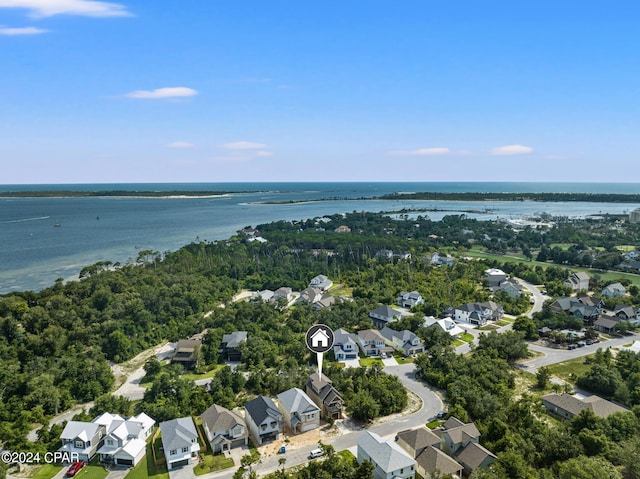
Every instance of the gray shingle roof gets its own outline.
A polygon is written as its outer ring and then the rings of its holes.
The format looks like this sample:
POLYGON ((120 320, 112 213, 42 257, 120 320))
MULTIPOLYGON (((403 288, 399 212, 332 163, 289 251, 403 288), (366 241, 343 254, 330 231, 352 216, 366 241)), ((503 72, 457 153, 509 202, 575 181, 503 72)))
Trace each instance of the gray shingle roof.
POLYGON ((581 399, 566 393, 559 394, 555 393, 551 393, 542 397, 543 401, 566 411, 573 415, 577 415, 584 409, 589 409, 593 411, 596 416, 602 417, 606 417, 616 412, 628 412, 629 410, 597 396, 590 396, 584 399, 581 399))
POLYGON ((194 438, 197 440, 198 436, 195 425, 191 417, 184 417, 160 423, 160 427, 162 435, 162 443, 165 451, 178 450, 184 447, 191 447, 194 438))
MULTIPOLYGON (((229 410, 221 406, 214 404, 204 412, 201 414, 202 424, 208 439, 211 441, 213 438, 215 433, 221 431, 228 431, 239 424, 245 426, 245 421, 237 412, 229 410)), ((246 427, 245 427, 245 436, 247 432, 246 427)))
POLYGON ((236 348, 243 342, 247 340, 247 335, 248 335, 247 331, 236 331, 230 334, 224 334, 223 336, 222 343, 226 343, 226 348, 236 348))
POLYGON ((392 472, 404 468, 415 466, 416 461, 394 442, 384 441, 376 434, 369 431, 365 431, 358 441, 357 447, 365 451, 367 455, 373 459, 385 472, 392 472))
POLYGON ((274 402, 271 398, 264 396, 260 396, 252 400, 246 402, 244 406, 247 414, 250 415, 256 425, 260 425, 263 421, 269 417, 278 418, 282 418, 282 416, 274 402))
POLYGON ((292 388, 277 395, 277 398, 281 406, 287 411, 294 413, 296 412, 301 414, 307 411, 314 410, 319 412, 319 409, 307 394, 299 388, 292 388))
POLYGON ((428 472, 431 473, 437 470, 442 474, 456 474, 463 470, 463 466, 455 460, 442 451, 432 446, 430 446, 423 451, 416 459, 417 463, 428 472))

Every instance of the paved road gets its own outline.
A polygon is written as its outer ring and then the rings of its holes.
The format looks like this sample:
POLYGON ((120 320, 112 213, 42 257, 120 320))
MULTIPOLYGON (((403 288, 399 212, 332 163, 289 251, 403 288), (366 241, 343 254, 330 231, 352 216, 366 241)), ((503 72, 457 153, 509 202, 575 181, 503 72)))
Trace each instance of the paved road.
MULTIPOLYGON (((415 379, 416 366, 412 363, 385 367, 383 371, 397 376, 406 387, 420 397, 422 405, 419 410, 409 415, 371 426, 367 429, 384 437, 393 439, 398 432, 423 425, 433 418, 443 407, 442 403, 438 396, 423 383, 415 379)), ((286 459, 285 467, 289 468, 293 466, 306 463, 311 450, 317 448, 316 444, 293 450, 289 450, 282 456, 278 455, 265 458, 262 462, 253 468, 261 476, 275 471, 281 467, 278 462, 281 457, 286 459)), ((361 430, 341 435, 326 441, 338 451, 348 449, 354 450, 363 431, 361 430)), ((234 467, 228 470, 199 476, 199 479, 231 479, 238 467, 234 467)))

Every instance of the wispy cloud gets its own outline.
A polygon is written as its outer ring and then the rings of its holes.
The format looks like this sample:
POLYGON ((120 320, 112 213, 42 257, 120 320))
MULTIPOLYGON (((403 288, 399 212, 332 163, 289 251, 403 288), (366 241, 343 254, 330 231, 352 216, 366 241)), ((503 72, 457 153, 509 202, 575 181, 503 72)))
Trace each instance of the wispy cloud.
POLYGON ((228 143, 220 145, 221 147, 229 150, 262 150, 268 146, 265 144, 257 143, 245 141, 239 141, 235 142, 228 143))
POLYGON ((273 156, 273 152, 260 150, 261 151, 256 151, 255 154, 256 157, 269 157, 273 156))
POLYGON ((179 149, 187 149, 194 148, 195 144, 194 146, 192 143, 181 141, 176 141, 165 145, 166 148, 179 149))
POLYGON ((197 90, 186 87, 167 87, 163 88, 159 88, 154 90, 139 90, 127 93, 123 96, 130 98, 141 99, 161 99, 181 97, 190 97, 198 94, 197 90))
POLYGON ((0 35, 11 36, 20 36, 35 35, 42 34, 48 32, 48 30, 35 27, 8 27, 0 26, 0 35))
POLYGON ((0 8, 20 8, 29 10, 29 16, 36 18, 40 18, 58 15, 72 15, 94 17, 120 17, 132 15, 124 5, 116 3, 92 0, 0 0, 0 8))
POLYGON ((431 148, 423 148, 411 150, 396 150, 388 153, 392 156, 430 156, 447 155, 451 153, 450 148, 440 147, 433 147, 431 148))
POLYGON ((521 145, 507 145, 494 148, 490 150, 490 154, 499 156, 514 155, 528 154, 534 151, 532 147, 521 145))

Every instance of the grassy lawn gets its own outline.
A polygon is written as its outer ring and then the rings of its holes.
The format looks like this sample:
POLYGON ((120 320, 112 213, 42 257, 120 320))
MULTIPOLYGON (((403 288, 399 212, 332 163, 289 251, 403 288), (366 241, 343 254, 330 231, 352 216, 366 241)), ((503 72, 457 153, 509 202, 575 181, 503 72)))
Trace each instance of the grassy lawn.
POLYGON ((463 345, 464 344, 466 344, 467 343, 459 339, 456 339, 452 344, 453 348, 456 348, 463 345))
POLYGON ((478 329, 482 331, 490 331, 499 329, 499 326, 494 324, 489 324, 478 328, 478 329))
POLYGON ((332 288, 328 291, 329 294, 337 296, 341 296, 345 297, 350 298, 353 296, 353 289, 354 288, 341 285, 340 286, 332 288))
POLYGON ((510 321, 502 319, 501 320, 497 320, 495 323, 495 325, 500 326, 498 327, 506 326, 510 324, 512 324, 513 321, 510 321))
POLYGON ((377 358, 359 358, 359 363, 361 367, 369 367, 375 365, 373 364, 378 364, 383 365, 383 363, 381 359, 377 358))
POLYGON ((108 472, 105 468, 100 465, 90 465, 82 468, 74 477, 80 479, 103 479, 107 476, 108 472))
POLYGON ((459 338, 462 342, 467 343, 471 342, 474 340, 474 336, 470 333, 466 332, 459 338))
POLYGON ((50 479, 58 473, 63 467, 61 466, 57 466, 53 464, 46 464, 37 468, 32 476, 31 475, 32 479, 50 479))
POLYGON ((587 372, 590 368, 590 364, 584 364, 585 360, 591 356, 586 356, 578 358, 548 366, 551 375, 555 376, 563 380, 571 383, 575 383, 577 377, 587 372))
POLYGON ((433 430, 434 429, 444 424, 445 421, 441 420, 435 420, 428 422, 426 425, 428 428, 433 430))
POLYGON ((234 462, 232 458, 229 458, 222 454, 213 455, 211 454, 205 454, 202 458, 198 465, 195 466, 194 471, 195 475, 200 475, 225 469, 229 468, 234 466, 234 462))
POLYGON ((415 359, 414 357, 406 357, 399 353, 394 353, 393 356, 399 364, 413 363, 415 359))
POLYGON ((192 373, 192 372, 181 375, 181 378, 192 381, 194 381, 202 379, 206 379, 214 377, 220 369, 221 370, 225 365, 223 364, 215 364, 211 366, 211 369, 203 373, 192 373))
MULTIPOLYGON (((166 463, 163 462, 159 467, 154 464, 152 452, 152 445, 150 440, 147 444, 145 457, 132 469, 129 472, 125 477, 125 479, 169 479, 169 475, 166 467, 166 463)), ((158 437, 156 451, 157 455, 161 441, 158 437)), ((157 457, 159 459, 165 456, 161 453, 157 457)))

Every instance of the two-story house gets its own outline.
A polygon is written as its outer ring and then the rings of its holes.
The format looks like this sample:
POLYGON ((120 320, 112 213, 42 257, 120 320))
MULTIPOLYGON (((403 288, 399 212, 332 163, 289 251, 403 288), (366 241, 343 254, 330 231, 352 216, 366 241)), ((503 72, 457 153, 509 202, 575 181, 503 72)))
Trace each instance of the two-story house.
POLYGON ((133 466, 137 465, 146 453, 146 441, 154 427, 155 421, 144 413, 129 418, 125 420, 121 416, 108 413, 104 413, 92 422, 104 425, 106 429, 106 434, 103 445, 97 452, 101 462, 110 464, 119 465, 133 466))
POLYGON ((340 362, 359 359, 358 346, 356 340, 356 336, 341 328, 333 332, 334 336, 333 351, 335 359, 340 362))
POLYGON ((416 291, 408 292, 402 291, 397 299, 397 304, 404 308, 411 308, 416 305, 424 303, 424 300, 420 294, 416 291))
POLYGON ((248 444, 248 430, 245 421, 239 413, 214 404, 201 414, 202 425, 205 435, 211 446, 211 450, 215 453, 228 451, 233 448, 245 446, 248 444))
POLYGON ((298 388, 292 388, 277 395, 278 404, 283 415, 286 429, 293 434, 302 433, 319 427, 321 413, 320 409, 306 393, 298 388))
POLYGON ((588 274, 584 272, 575 272, 570 275, 564 283, 565 286, 569 286, 575 292, 582 290, 588 291, 590 278, 588 274))
POLYGON ((373 327, 381 329, 389 323, 393 322, 402 317, 402 313, 386 305, 382 305, 369 312, 369 317, 371 318, 373 327))
POLYGON ((604 297, 609 298, 622 297, 626 295, 626 288, 621 283, 617 282, 609 285, 602 289, 601 295, 604 297))
POLYGON ((333 282, 326 276, 321 274, 316 276, 311 280, 309 285, 311 288, 315 288, 319 289, 324 292, 333 286, 333 282))
POLYGON ((264 396, 260 396, 245 403, 245 421, 256 445, 260 445, 266 442, 278 439, 279 435, 283 432, 284 424, 284 420, 283 415, 271 398, 264 396))
POLYGON ((357 460, 359 464, 365 461, 371 462, 374 467, 373 476, 376 479, 414 479, 416 471, 416 462, 410 455, 394 442, 383 440, 378 434, 366 430, 360 437, 357 444, 357 460))
POLYGON ((177 343, 172 359, 172 363, 180 364, 186 368, 190 368, 194 366, 196 362, 202 345, 202 341, 198 339, 180 339, 177 343))
POLYGON ((366 330, 362 330, 357 333, 358 342, 362 351, 365 356, 371 356, 376 357, 380 356, 384 353, 393 353, 393 348, 386 346, 385 339, 380 332, 380 331, 372 329, 368 329, 366 330))
POLYGON ((198 434, 194 423, 192 417, 183 417, 160 423, 163 449, 167 464, 169 470, 192 464, 200 451, 200 446, 198 440, 198 434))
POLYGON ((92 422, 90 423, 78 421, 68 421, 60 436, 62 443, 61 452, 69 454, 81 460, 88 462, 94 458, 99 448, 103 446, 106 433, 106 429, 105 425, 92 422))
POLYGON ((412 356, 424 352, 424 346, 418 336, 414 333, 408 330, 397 331, 385 326, 380 332, 387 344, 406 356, 412 356))
POLYGON ((502 306, 492 301, 481 303, 467 303, 454 308, 453 315, 453 319, 457 322, 464 322, 480 326, 484 325, 487 321, 501 319, 504 313, 502 306))
POLYGON ((248 334, 247 331, 236 331, 230 334, 224 334, 222 339, 220 351, 223 357, 228 361, 236 362, 241 361, 242 354, 239 348, 242 343, 246 342, 248 334))
POLYGON ((315 372, 308 377, 305 389, 306 393, 321 410, 322 417, 327 418, 338 419, 342 419, 342 411, 344 407, 344 401, 333 385, 332 382, 326 375, 315 372))

